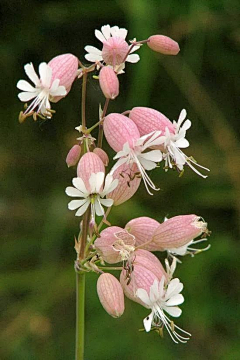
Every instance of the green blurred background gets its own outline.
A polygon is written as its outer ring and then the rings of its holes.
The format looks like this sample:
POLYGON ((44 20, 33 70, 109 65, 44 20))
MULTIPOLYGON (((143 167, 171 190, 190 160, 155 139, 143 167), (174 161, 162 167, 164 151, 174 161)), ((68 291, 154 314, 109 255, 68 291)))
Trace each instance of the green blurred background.
MULTIPOLYGON (((87 276, 86 339, 86 359, 108 360, 115 359, 240 359, 239 288, 240 146, 239 140, 240 96, 240 2, 236 0, 183 0, 74 1, 0 0, 1 127, 0 158, 1 192, 0 206, 1 248, 1 268, 0 287, 1 303, 0 360, 26 360, 31 359, 62 360, 74 358, 75 333, 75 310, 74 237, 78 232, 78 219, 67 208, 68 199, 64 192, 75 173, 75 169, 67 169, 65 162, 66 155, 78 135, 73 127, 79 125, 81 109, 80 102, 81 81, 76 82, 68 96, 53 107, 58 111, 51 121, 34 123, 30 118, 21 126, 18 122, 18 115, 23 106, 17 98, 16 82, 26 77, 22 66, 31 61, 37 67, 39 63, 60 54, 70 52, 84 61, 84 45, 100 46, 93 31, 108 23, 129 29, 129 38, 144 39, 153 34, 166 34, 179 42, 181 51, 177 57, 169 57, 151 52, 146 45, 138 51, 142 60, 137 64, 127 64, 126 75, 120 77, 121 94, 110 106, 110 112, 121 112, 136 106, 149 106, 161 111, 171 119, 177 119, 182 108, 186 108, 193 125, 187 136, 191 144, 186 153, 193 156, 203 165, 212 169, 206 181, 187 169, 182 179, 174 172, 155 171, 151 178, 163 189, 153 197, 149 197, 142 184, 139 193, 126 203, 114 209, 109 219, 113 225, 124 226, 131 218, 146 215, 162 221, 165 216, 194 213, 203 216, 212 232, 210 250, 193 258, 186 257, 177 270, 177 274, 184 284, 185 303, 181 306, 183 313, 177 324, 193 334, 187 345, 175 345, 165 333, 164 341, 154 333, 147 334, 138 331, 148 310, 127 300, 125 314, 119 319, 112 319, 103 309, 96 295, 96 273, 87 276)), ((96 81, 90 77, 88 83, 87 117, 89 125, 98 119, 98 104, 104 100, 96 81)))

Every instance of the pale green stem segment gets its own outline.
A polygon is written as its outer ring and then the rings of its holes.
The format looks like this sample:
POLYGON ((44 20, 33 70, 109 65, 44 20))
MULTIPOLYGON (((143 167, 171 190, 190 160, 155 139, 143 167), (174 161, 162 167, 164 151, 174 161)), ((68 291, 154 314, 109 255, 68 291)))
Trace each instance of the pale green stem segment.
MULTIPOLYGON (((103 124, 104 123, 100 122, 99 127, 98 142, 97 146, 100 148, 102 148, 103 132, 103 124)), ((103 109, 102 118, 101 120, 103 120, 106 114, 109 103, 109 99, 106 99, 105 104, 103 109)))
POLYGON ((80 273, 82 274, 76 273, 76 341, 75 356, 75 360, 83 360, 84 358, 84 332, 85 326, 84 328, 85 312, 85 274, 84 272, 80 273))
MULTIPOLYGON (((75 360, 84 360, 84 342, 85 320, 85 272, 80 273, 80 274, 76 272, 76 339, 75 360)), ((85 248, 87 241, 88 228, 89 224, 90 212, 90 208, 85 214, 83 218, 82 230, 79 236, 81 239, 81 245, 79 257, 80 261, 84 258, 85 248)), ((83 131, 86 130, 86 91, 87 77, 87 73, 83 73, 82 96, 82 123, 83 131)), ((84 154, 86 151, 86 147, 84 143, 84 154)))

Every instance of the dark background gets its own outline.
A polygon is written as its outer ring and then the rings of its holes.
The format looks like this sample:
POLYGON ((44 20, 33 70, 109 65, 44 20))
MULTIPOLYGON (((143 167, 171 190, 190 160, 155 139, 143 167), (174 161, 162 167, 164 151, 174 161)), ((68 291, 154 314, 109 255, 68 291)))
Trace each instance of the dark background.
MULTIPOLYGON (((171 119, 177 119, 182 108, 186 108, 193 125, 186 136, 192 145, 185 152, 195 157, 199 163, 212 169, 206 181, 187 169, 181 179, 176 172, 153 171, 152 178, 163 189, 153 197, 149 197, 142 184, 139 191, 131 200, 113 210, 109 219, 113 225, 123 226, 133 217, 150 216, 162 221, 165 216, 194 213, 203 216, 212 232, 210 250, 193 258, 187 257, 176 273, 185 285, 183 292, 185 299, 182 316, 176 323, 193 334, 187 345, 175 345, 165 333, 164 341, 154 333, 147 334, 138 331, 148 310, 127 300, 125 314, 119 319, 113 319, 103 310, 96 293, 97 274, 90 274, 87 279, 86 322, 86 359, 110 360, 115 359, 240 359, 239 286, 240 147, 239 141, 240 95, 240 2, 232 0, 180 0, 76 1, 0 1, 0 24, 1 32, 0 49, 1 87, 0 174, 1 178, 0 217, 1 240, 0 285, 1 305, 0 358, 4 360, 73 359, 75 340, 75 310, 74 237, 78 232, 78 219, 67 208, 68 199, 64 192, 75 173, 75 169, 67 169, 65 162, 66 155, 78 135, 74 128, 79 125, 81 109, 80 102, 81 81, 76 82, 67 98, 53 106, 57 111, 52 120, 34 122, 30 119, 20 126, 17 119, 23 104, 18 100, 16 84, 19 79, 26 79, 22 66, 31 61, 37 67, 42 60, 48 62, 56 55, 71 52, 84 61, 84 45, 101 46, 100 42, 94 37, 94 30, 108 23, 129 29, 128 39, 136 38, 140 40, 157 33, 170 36, 179 42, 181 51, 177 57, 163 56, 150 51, 146 45, 138 51, 142 60, 137 64, 127 64, 126 74, 120 76, 121 94, 110 106, 110 111, 122 112, 136 106, 150 106, 162 112, 171 119)), ((104 100, 96 81, 90 77, 88 82, 87 117, 89 125, 96 123, 98 116, 98 104, 104 100)))

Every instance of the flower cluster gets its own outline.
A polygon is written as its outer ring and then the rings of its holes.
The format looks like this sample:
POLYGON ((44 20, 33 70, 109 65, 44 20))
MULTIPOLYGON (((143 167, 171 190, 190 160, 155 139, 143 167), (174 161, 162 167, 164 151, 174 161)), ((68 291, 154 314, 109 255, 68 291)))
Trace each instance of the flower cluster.
POLYGON ((186 343, 192 335, 178 326, 167 316, 178 317, 183 313, 179 307, 184 301, 182 293, 183 285, 178 278, 173 278, 177 263, 181 262, 179 258, 188 254, 192 256, 208 249, 210 245, 205 248, 191 247, 208 239, 207 223, 200 217, 193 214, 175 216, 160 223, 156 220, 145 216, 131 219, 124 227, 110 225, 108 215, 113 205, 117 206, 127 201, 136 193, 142 180, 149 194, 153 195, 152 190, 159 191, 159 184, 155 185, 149 176, 149 171, 157 171, 173 169, 177 170, 181 176, 186 166, 202 177, 207 178, 198 169, 208 170, 182 151, 190 145, 185 136, 192 123, 187 117, 186 110, 182 110, 177 121, 171 121, 160 111, 146 107, 137 107, 120 113, 108 113, 109 103, 119 96, 120 88, 118 76, 125 72, 125 62, 136 63, 141 59, 135 52, 145 43, 152 50, 165 55, 177 55, 180 50, 177 42, 164 35, 153 35, 144 40, 138 41, 134 39, 127 42, 127 29, 106 25, 101 27, 101 31, 95 29, 95 36, 102 44, 101 50, 89 45, 85 47, 86 52, 85 59, 92 63, 85 67, 74 54, 65 54, 57 56, 48 63, 42 62, 39 66, 39 77, 36 73, 32 63, 25 65, 24 69, 33 85, 24 80, 18 81, 17 86, 21 91, 18 96, 21 101, 31 103, 25 106, 25 111, 20 113, 20 123, 30 116, 44 118, 51 118, 53 113, 50 102, 56 103, 68 94, 75 80, 83 78, 82 91, 82 123, 76 127, 80 135, 67 154, 66 161, 68 167, 76 167, 76 175, 72 180, 72 186, 66 187, 66 194, 72 198, 68 205, 69 210, 76 210, 75 216, 81 217, 79 234, 75 242, 77 257, 75 269, 80 274, 90 271, 100 274, 97 284, 97 292, 101 303, 106 311, 113 317, 120 317, 124 312, 124 295, 152 311, 142 322, 146 331, 155 330, 162 336, 164 327, 175 343, 186 343), (91 72, 95 72, 93 78, 98 80, 100 88, 105 98, 105 106, 99 108, 98 118, 92 127, 87 128, 85 106, 87 77, 91 72), (107 153, 102 149, 103 136, 115 153, 114 162, 108 169, 109 161, 107 153), (106 264, 120 264, 110 269, 120 270, 119 280, 107 271, 106 264), (165 268, 157 257, 152 252, 156 251, 166 255, 165 268), (98 138, 92 137, 92 131, 98 128, 98 138), (101 231, 103 223, 108 227, 101 231))

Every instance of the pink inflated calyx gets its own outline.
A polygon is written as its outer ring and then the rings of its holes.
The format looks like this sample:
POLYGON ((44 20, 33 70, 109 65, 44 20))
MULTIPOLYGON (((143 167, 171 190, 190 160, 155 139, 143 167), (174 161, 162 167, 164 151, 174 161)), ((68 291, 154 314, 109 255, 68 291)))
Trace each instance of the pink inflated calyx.
POLYGON ((119 317, 123 314, 124 310, 124 297, 123 290, 120 283, 119 282, 114 276, 108 273, 105 273, 100 275, 97 282, 97 291, 99 299, 103 307, 109 315, 110 315, 115 318, 119 317))
POLYGON ((113 174, 113 178, 118 180, 118 185, 115 190, 108 194, 107 198, 108 197, 114 200, 114 205, 116 206, 121 204, 128 200, 135 194, 139 187, 140 186, 141 178, 138 168, 136 164, 132 164, 132 166, 127 165, 129 164, 123 164, 116 169, 113 174))
POLYGON ((105 167, 102 161, 99 156, 92 152, 88 152, 82 156, 78 164, 77 169, 77 176, 81 178, 84 182, 85 185, 88 191, 89 189, 89 192, 91 188, 89 182, 90 177, 92 173, 96 173, 103 172, 105 175, 105 167))
POLYGON ((123 288, 123 290, 126 296, 130 299, 144 306, 146 305, 136 296, 136 291, 139 287, 144 289, 149 293, 151 285, 153 284, 154 280, 161 280, 152 271, 145 267, 141 265, 137 264, 136 263, 132 269, 123 269, 120 276, 120 282, 123 288))
MULTIPOLYGON (((77 75, 78 65, 78 58, 72 54, 63 54, 53 58, 48 64, 48 66, 50 66, 52 70, 52 83, 54 79, 58 79, 60 80, 59 85, 60 85, 64 86, 68 94, 74 81, 77 75)), ((63 96, 62 97, 58 97, 51 99, 52 102, 56 102, 60 100, 63 96)))
POLYGON ((154 131, 161 131, 161 135, 164 135, 166 127, 168 128, 170 133, 174 134, 175 133, 175 129, 173 124, 165 115, 158 111, 154 109, 146 107, 134 107, 130 112, 129 117, 136 125, 138 129, 141 136, 145 135, 154 131))
POLYGON ((132 120, 125 116, 117 113, 111 113, 105 117, 103 127, 105 136, 107 141, 114 151, 118 152, 123 149, 123 145, 128 142, 129 146, 132 147, 134 146, 136 140, 140 138, 140 134, 137 127, 132 120))
POLYGON ((167 220, 161 224, 159 226, 155 231, 151 242, 152 246, 155 251, 159 250, 162 251, 170 249, 175 248, 181 247, 189 243, 190 241, 204 233, 207 232, 207 223, 203 221, 201 217, 192 214, 190 215, 182 215, 176 216, 167 220))
POLYGON ((133 266, 138 265, 140 265, 151 271, 153 273, 160 279, 163 275, 167 278, 167 274, 160 261, 156 256, 149 251, 141 249, 137 249, 132 256, 133 258, 133 266))
POLYGON ((116 36, 112 37, 109 37, 108 40, 103 42, 102 55, 102 57, 105 63, 113 66, 114 67, 121 64, 124 60, 126 56, 129 49, 129 45, 127 43, 123 38, 116 36))
POLYGON ((119 81, 117 76, 113 69, 111 67, 105 66, 100 70, 99 79, 99 83, 102 91, 104 95, 107 99, 115 99, 119 94, 119 81))
POLYGON ((141 217, 133 219, 126 224, 125 229, 131 234, 135 236, 136 243, 136 247, 140 246, 143 249, 151 251, 153 250, 154 246, 152 246, 151 242, 153 234, 160 224, 159 222, 149 217, 141 217))
POLYGON ((165 55, 177 55, 179 52, 180 51, 179 44, 168 36, 160 35, 153 35, 148 38, 148 40, 147 44, 151 50, 161 53, 165 55))
POLYGON ((81 146, 79 145, 74 145, 69 151, 66 158, 66 162, 68 167, 71 167, 76 165, 80 158, 81 152, 81 146))

